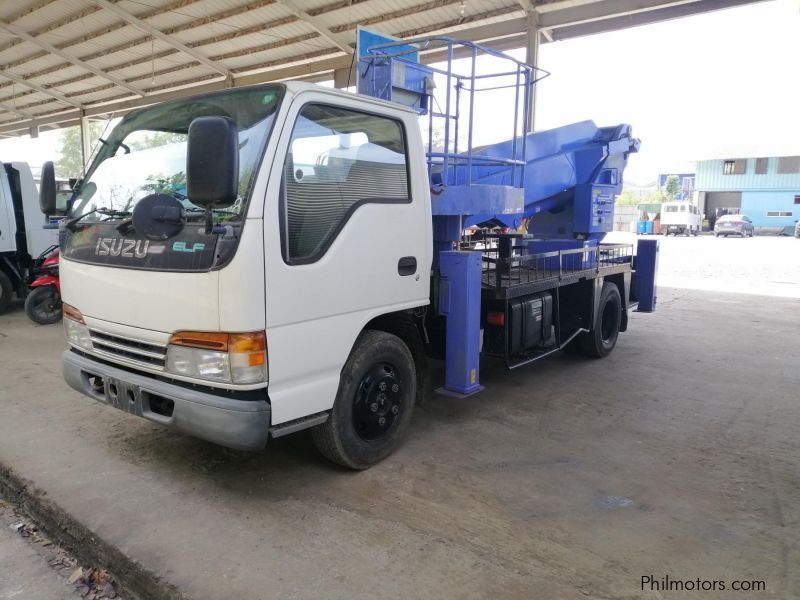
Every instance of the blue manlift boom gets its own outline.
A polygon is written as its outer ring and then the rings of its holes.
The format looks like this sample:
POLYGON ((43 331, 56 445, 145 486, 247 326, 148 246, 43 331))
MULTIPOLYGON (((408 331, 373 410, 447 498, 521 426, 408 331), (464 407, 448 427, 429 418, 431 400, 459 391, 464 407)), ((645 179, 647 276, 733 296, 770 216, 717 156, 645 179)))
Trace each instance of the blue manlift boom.
POLYGON ((433 37, 410 40, 371 40, 358 49, 358 92, 413 107, 427 128, 427 154, 434 232, 433 312, 427 316, 427 333, 445 352, 445 394, 467 395, 480 391, 479 364, 481 354, 501 357, 509 369, 524 365, 563 349, 575 349, 595 358, 611 353, 632 309, 654 310, 658 241, 640 240, 638 252, 633 244, 603 244, 604 237, 613 227, 614 200, 621 190, 628 157, 640 148, 628 124, 600 128, 588 120, 533 134, 525 131, 532 86, 549 73, 487 47, 446 37, 433 37), (475 143, 479 94, 498 91, 511 101, 496 110, 511 123, 502 141, 480 146, 475 143), (443 68, 418 63, 419 52, 436 51, 445 57, 443 68), (479 236, 465 236, 465 229, 479 226, 479 236), (493 69, 478 69, 481 56, 493 69))

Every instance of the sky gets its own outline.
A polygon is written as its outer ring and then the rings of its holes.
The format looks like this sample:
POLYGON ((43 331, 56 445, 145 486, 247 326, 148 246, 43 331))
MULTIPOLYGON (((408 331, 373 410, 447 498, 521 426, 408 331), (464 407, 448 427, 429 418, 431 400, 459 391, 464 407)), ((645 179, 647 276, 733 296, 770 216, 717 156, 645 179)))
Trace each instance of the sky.
MULTIPOLYGON (((777 0, 624 30, 541 45, 539 65, 553 74, 538 84, 537 129, 544 129, 590 118, 602 126, 631 123, 635 135, 643 140, 640 152, 631 158, 625 176, 628 182, 643 185, 654 181, 659 173, 693 171, 693 161, 708 158, 733 158, 800 154, 800 45, 800 0, 777 0)), ((27 137, 0 140, 0 156, 3 161, 21 160, 36 165, 58 157, 59 131, 48 131, 33 140, 27 137)), ((497 131, 490 102, 479 114, 488 115, 483 124, 487 130, 497 131)), ((524 59, 524 51, 511 51, 516 58, 524 59)))

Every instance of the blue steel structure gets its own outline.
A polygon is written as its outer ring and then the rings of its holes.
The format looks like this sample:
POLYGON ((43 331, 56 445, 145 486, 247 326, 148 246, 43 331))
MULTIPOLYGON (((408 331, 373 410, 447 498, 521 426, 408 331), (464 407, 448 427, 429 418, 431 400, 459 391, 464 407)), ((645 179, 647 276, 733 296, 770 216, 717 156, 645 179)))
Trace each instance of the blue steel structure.
MULTIPOLYGON (((490 293, 507 301, 516 291, 542 292, 550 282, 557 289, 566 280, 574 283, 599 274, 601 266, 630 288, 630 273, 622 275, 632 256, 623 257, 618 249, 602 251, 598 244, 613 227, 613 204, 622 187, 622 175, 630 153, 639 151, 639 140, 632 137, 630 125, 600 128, 589 120, 537 133, 525 133, 531 87, 548 73, 493 49, 445 37, 385 42, 358 49, 358 92, 415 108, 427 126, 427 159, 433 218, 434 268, 438 275, 438 311, 446 317, 445 368, 445 391, 464 396, 480 390, 479 369, 482 300, 490 293), (478 147, 473 142, 476 94, 501 89, 513 89, 512 125, 504 142, 478 147), (515 243, 522 234, 498 237, 499 257, 489 258, 480 252, 461 252, 464 228, 471 225, 492 225, 514 229, 524 225, 528 230, 522 244, 515 243), (417 63, 419 52, 434 49, 444 52, 446 66, 442 69, 417 63), (495 72, 478 72, 477 59, 488 55, 504 66, 495 72), (466 68, 458 72, 454 63, 457 57, 467 57, 466 68), (512 282, 514 269, 529 279, 512 282)), ((560 328, 556 325, 556 344, 566 344, 585 328, 571 333, 569 339, 561 339, 560 328)), ((646 275, 655 281, 655 263, 646 275)), ((648 286, 640 281, 630 295, 648 286)))
POLYGON ((440 254, 440 287, 439 312, 447 317, 448 323, 446 334, 447 362, 443 392, 466 397, 483 389, 479 382, 481 283, 481 253, 466 251, 447 251, 440 254))
POLYGON ((641 276, 637 277, 639 306, 638 310, 642 312, 651 312, 655 311, 657 298, 657 287, 655 282, 658 265, 658 260, 660 248, 660 240, 656 238, 639 240, 638 245, 638 250, 636 258, 636 265, 637 273, 641 276))

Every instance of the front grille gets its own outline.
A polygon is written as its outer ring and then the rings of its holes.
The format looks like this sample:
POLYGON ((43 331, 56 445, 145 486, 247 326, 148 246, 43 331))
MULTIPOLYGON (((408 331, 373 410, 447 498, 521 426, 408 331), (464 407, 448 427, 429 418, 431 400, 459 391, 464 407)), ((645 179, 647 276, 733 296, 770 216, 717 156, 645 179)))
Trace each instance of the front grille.
POLYGON ((110 334, 96 330, 90 329, 90 336, 95 353, 106 357, 122 359, 128 363, 152 369, 163 370, 165 366, 166 356, 166 347, 150 343, 110 334))

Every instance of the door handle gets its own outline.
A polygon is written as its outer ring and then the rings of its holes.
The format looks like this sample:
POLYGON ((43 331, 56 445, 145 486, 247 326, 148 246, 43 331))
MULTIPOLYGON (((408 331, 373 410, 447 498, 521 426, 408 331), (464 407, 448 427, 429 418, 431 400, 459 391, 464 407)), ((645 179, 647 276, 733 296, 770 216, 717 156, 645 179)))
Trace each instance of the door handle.
POLYGON ((416 258, 412 256, 408 256, 399 259, 398 264, 398 271, 399 275, 404 276, 409 276, 415 274, 417 269, 417 262, 416 258))

